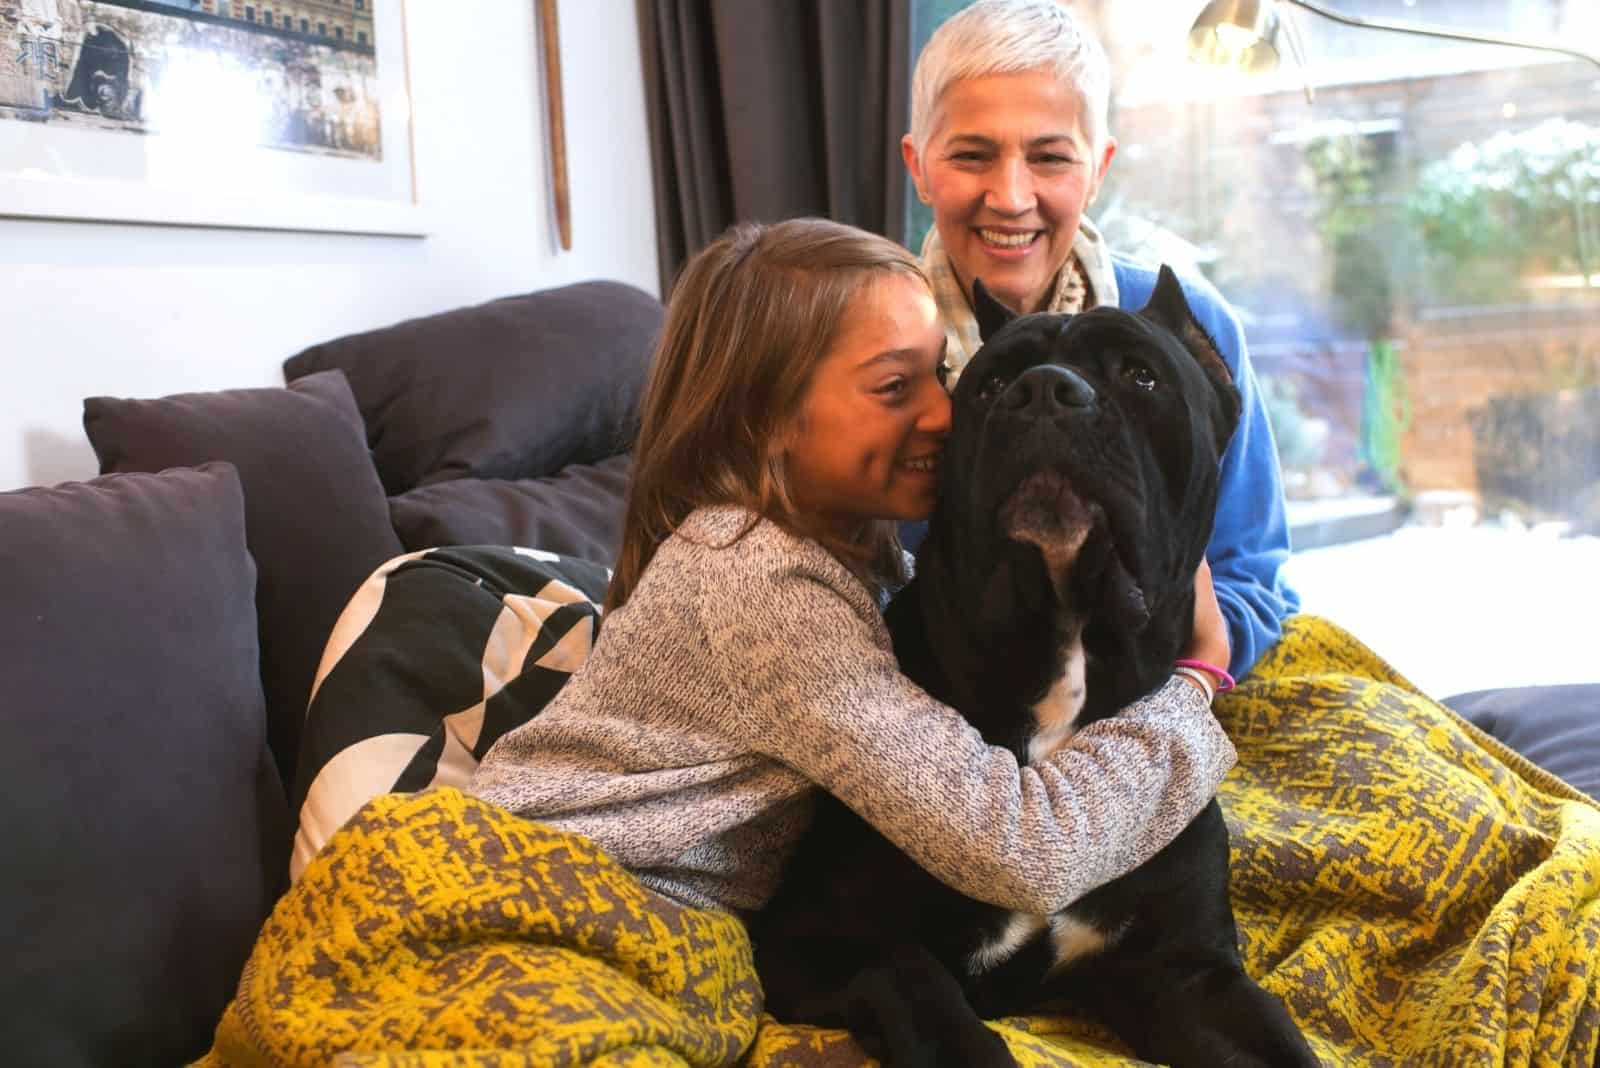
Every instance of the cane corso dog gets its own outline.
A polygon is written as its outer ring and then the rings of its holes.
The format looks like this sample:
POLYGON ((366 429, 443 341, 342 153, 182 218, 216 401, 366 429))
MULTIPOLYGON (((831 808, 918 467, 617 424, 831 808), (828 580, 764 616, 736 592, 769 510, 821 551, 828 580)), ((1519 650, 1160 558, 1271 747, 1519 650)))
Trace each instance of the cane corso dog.
MULTIPOLYGON (((892 601, 886 614, 901 668, 932 695, 959 710, 990 744, 1008 747, 1022 763, 1047 753, 1082 725, 1107 716, 1165 684, 1192 631, 1195 575, 1212 531, 1221 455, 1239 417, 1240 397, 1214 344, 1194 319, 1176 277, 1163 266, 1151 300, 1137 313, 1102 307, 1078 315, 1013 315, 976 283, 975 303, 984 344, 953 390, 953 424, 941 469, 939 503, 917 554, 915 577, 892 601)), ((846 1028, 890 1067, 1014 1065, 1006 1046, 980 1019, 1039 1010, 1079 1013, 1101 1022, 1144 1059, 1180 1066, 1307 1066, 1319 1064, 1280 1002, 1243 971, 1228 891, 1229 833, 1214 799, 1179 837, 1150 861, 1052 916, 1023 916, 968 899, 929 875, 841 803, 825 795, 770 904, 750 924, 770 1010, 778 1019, 846 1028)))

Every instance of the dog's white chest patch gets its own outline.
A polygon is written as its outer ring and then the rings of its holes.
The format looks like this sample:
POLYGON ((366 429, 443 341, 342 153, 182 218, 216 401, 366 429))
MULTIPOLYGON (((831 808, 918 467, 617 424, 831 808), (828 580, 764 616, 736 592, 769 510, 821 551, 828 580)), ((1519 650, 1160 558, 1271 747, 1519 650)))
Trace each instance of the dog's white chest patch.
POLYGON ((1086 697, 1085 656, 1080 637, 1074 639, 1065 653, 1063 671, 1046 694, 1033 708, 1036 728, 1028 747, 1028 758, 1031 763, 1049 756, 1075 733, 1077 716, 1082 710, 1086 697))
POLYGON ((1049 919, 1050 936, 1054 950, 1054 960, 1053 969, 1058 969, 1076 959, 1102 951, 1115 940, 1115 936, 1076 919, 1066 912, 1053 914, 1049 919))
POLYGON ((1046 917, 1019 912, 1011 914, 1005 927, 998 935, 978 948, 969 958, 969 968, 972 975, 980 974, 1004 962, 1045 929, 1048 923, 1046 917))
POLYGON ((1125 930, 1125 926, 1106 931, 1077 919, 1068 912, 1060 912, 1047 917, 1018 912, 1011 914, 1001 932, 973 952, 968 961, 970 974, 981 974, 1002 964, 1038 936, 1047 931, 1054 954, 1050 971, 1058 970, 1076 960, 1101 952, 1117 942, 1125 930))

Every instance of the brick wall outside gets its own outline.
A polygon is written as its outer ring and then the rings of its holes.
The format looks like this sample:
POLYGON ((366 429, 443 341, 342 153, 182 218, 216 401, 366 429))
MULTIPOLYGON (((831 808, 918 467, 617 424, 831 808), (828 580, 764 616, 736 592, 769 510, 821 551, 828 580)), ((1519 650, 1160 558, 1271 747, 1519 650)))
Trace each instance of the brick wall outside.
POLYGON ((1405 381, 1411 404, 1412 423, 1402 439, 1402 471, 1409 486, 1416 490, 1478 488, 1469 413, 1497 395, 1539 393, 1600 384, 1600 307, 1542 308, 1532 307, 1480 311, 1412 323, 1403 329, 1405 381))

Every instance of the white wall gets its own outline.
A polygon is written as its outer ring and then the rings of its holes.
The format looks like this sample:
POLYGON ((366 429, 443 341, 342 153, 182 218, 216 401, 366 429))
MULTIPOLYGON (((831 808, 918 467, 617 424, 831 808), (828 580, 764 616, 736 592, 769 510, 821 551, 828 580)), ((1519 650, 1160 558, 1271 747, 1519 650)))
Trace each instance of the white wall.
POLYGON ((588 278, 607 277, 658 293, 649 151, 634 0, 560 0, 559 11, 574 248, 559 250, 551 205, 543 83, 532 0, 407 0, 418 192, 432 216, 432 233, 425 239, 217 230, 0 219, 0 490, 92 477, 98 469, 81 427, 81 401, 90 394, 147 397, 185 391, 282 384, 281 361, 313 342, 468 303, 588 278))

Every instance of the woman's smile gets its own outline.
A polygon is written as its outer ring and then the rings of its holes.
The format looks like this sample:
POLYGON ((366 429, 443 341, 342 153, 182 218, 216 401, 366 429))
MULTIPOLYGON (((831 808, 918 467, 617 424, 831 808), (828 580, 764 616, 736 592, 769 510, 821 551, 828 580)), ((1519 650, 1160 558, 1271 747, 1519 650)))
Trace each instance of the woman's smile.
POLYGON ((981 244, 985 253, 1000 262, 1012 263, 1023 260, 1029 255, 1042 250, 1045 231, 1041 229, 1013 230, 989 227, 975 227, 973 231, 981 244))

